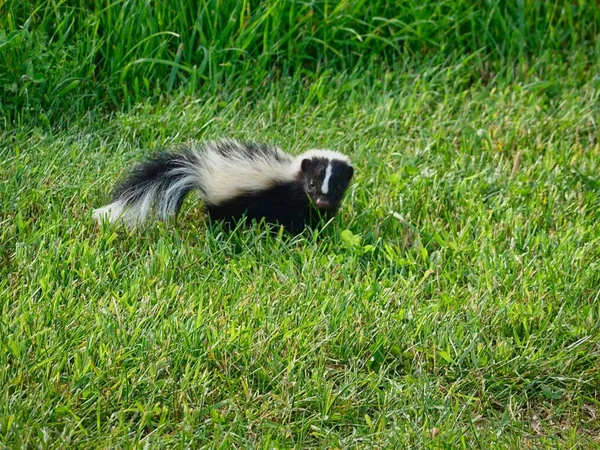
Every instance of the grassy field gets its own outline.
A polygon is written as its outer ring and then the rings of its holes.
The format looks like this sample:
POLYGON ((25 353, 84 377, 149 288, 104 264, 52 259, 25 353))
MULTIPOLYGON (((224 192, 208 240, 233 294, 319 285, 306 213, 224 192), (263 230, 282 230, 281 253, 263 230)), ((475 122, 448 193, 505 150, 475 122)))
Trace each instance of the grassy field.
MULTIPOLYGON (((327 47, 321 55, 311 39, 296 43, 314 57, 315 67, 282 54, 258 55, 255 75, 249 67, 221 85, 208 75, 205 85, 176 75, 168 95, 171 70, 135 74, 160 79, 150 91, 132 89, 136 84, 117 70, 60 96, 47 87, 28 98, 6 95, 2 104, 5 128, 0 137, 0 446, 11 448, 407 448, 587 448, 600 446, 600 70, 592 21, 568 25, 582 10, 544 9, 534 2, 521 28, 530 53, 518 53, 518 16, 488 16, 489 33, 468 47, 469 29, 442 45, 443 24, 429 24, 429 42, 440 54, 422 55, 417 40, 370 43, 378 59, 352 61, 365 40, 327 47), (275 235, 259 224, 229 232, 207 222, 199 199, 190 195, 177 222, 151 223, 139 231, 94 224, 90 211, 106 202, 112 184, 129 164, 159 147, 224 136, 275 143, 295 154, 311 147, 330 147, 352 155, 357 175, 338 217, 323 230, 310 230, 299 236, 275 235), (263 72, 272 58, 305 68, 264 80, 263 72), (493 49, 487 41, 506 22, 508 43, 493 49), (561 36, 580 36, 572 48, 557 38, 561 36), (549 20, 530 23, 532 10, 549 20)), ((29 31, 31 41, 60 53, 93 43, 39 40, 29 31)), ((68 79, 68 67, 50 66, 53 81, 68 79)), ((17 15, 25 2, 0 5, 17 15)), ((486 21, 473 11, 470 18, 485 30, 486 21)), ((437 2, 440 16, 452 2, 437 2)))

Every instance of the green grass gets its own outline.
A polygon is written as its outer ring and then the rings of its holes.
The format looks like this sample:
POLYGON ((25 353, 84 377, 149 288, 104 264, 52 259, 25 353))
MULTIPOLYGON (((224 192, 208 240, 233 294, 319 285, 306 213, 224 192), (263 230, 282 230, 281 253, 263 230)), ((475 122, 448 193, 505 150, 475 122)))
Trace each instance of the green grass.
POLYGON ((596 59, 600 48, 599 39, 600 10, 594 1, 537 0, 517 1, 493 0, 413 0, 403 1, 371 0, 262 0, 173 0, 166 2, 139 0, 5 0, 0 4, 0 114, 5 124, 25 124, 35 120, 42 124, 64 122, 65 111, 81 115, 91 108, 125 111, 143 101, 182 90, 194 95, 225 85, 263 90, 264 82, 288 76, 313 78, 332 71, 350 71, 357 67, 388 65, 393 71, 399 61, 436 58, 440 61, 453 61, 468 56, 474 79, 507 70, 512 77, 514 63, 538 64, 543 61, 554 63, 582 53, 596 59))
POLYGON ((592 1, 413 0, 409 1, 136 1, 0 1, 0 448, 17 448, 585 448, 600 447, 600 71, 599 7, 592 1), (135 231, 93 223, 90 210, 104 204, 115 181, 131 163, 159 147, 219 137, 267 141, 297 154, 311 147, 331 147, 353 157, 356 176, 338 217, 324 228, 293 237, 256 224, 229 232, 207 222, 200 200, 190 195, 177 222, 153 223, 135 231))
POLYGON ((0 442, 9 447, 95 447, 324 448, 591 447, 599 443, 600 361, 600 155, 598 66, 575 60, 568 66, 555 65, 542 80, 530 74, 521 82, 468 83, 465 66, 406 66, 402 72, 370 71, 320 78, 299 88, 297 79, 268 84, 254 102, 228 91, 138 106, 129 112, 104 117, 93 114, 73 120, 69 130, 25 125, 1 135, 2 178, 0 204, 0 442), (229 233, 207 223, 199 200, 191 196, 178 223, 151 224, 139 231, 94 224, 90 211, 104 202, 116 177, 132 162, 159 146, 223 136, 269 141, 296 153, 313 146, 329 146, 352 155, 357 174, 339 217, 324 230, 295 237, 272 234, 259 225, 229 233))

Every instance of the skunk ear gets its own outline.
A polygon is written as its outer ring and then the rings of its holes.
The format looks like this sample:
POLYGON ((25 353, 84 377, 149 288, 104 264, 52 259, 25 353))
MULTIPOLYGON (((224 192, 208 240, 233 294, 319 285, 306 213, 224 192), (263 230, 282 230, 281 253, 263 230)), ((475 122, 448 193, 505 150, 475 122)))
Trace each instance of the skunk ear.
POLYGON ((354 171, 353 166, 348 166, 348 179, 351 179, 353 177, 354 171))
POLYGON ((303 159, 301 165, 301 169, 303 173, 305 173, 309 172, 312 167, 312 160, 310 159, 303 159))

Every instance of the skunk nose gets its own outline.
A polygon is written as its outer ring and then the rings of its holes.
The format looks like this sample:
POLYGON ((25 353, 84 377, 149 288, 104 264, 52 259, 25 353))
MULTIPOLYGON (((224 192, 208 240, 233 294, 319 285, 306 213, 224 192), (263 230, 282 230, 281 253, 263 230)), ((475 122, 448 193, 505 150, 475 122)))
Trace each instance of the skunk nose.
POLYGON ((328 209, 330 207, 330 203, 328 199, 324 197, 318 197, 316 201, 316 205, 318 209, 324 210, 328 209))

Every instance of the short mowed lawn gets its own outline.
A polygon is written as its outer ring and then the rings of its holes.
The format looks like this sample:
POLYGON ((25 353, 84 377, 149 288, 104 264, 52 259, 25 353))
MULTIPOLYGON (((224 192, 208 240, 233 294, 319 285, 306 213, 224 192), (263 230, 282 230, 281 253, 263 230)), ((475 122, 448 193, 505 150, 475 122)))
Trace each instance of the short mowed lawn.
POLYGON ((137 99, 131 107, 74 109, 59 101, 52 114, 11 110, 0 138, 0 444, 8 448, 516 448, 592 448, 600 443, 600 67, 593 53, 544 57, 544 65, 535 66, 535 58, 495 61, 506 70, 494 73, 480 56, 422 57, 392 63, 358 63, 353 68, 315 72, 313 76, 286 75, 248 87, 240 79, 226 85, 137 99), (112 185, 135 161, 161 148, 222 137, 272 143, 296 155, 309 148, 332 148, 351 156, 356 174, 338 216, 324 227, 293 236, 262 223, 242 224, 232 232, 208 221, 197 195, 187 197, 181 216, 166 223, 151 221, 137 229, 94 223, 90 211, 108 201, 112 185))

